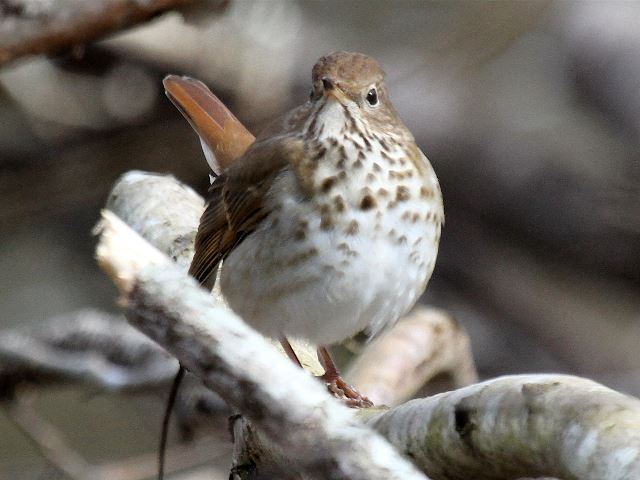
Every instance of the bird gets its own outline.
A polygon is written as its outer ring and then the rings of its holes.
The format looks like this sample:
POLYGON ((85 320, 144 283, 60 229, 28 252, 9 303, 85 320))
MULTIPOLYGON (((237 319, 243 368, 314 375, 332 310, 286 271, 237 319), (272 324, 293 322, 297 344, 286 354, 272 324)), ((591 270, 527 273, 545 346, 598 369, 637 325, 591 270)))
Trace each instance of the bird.
POLYGON ((370 405, 368 400, 343 381, 326 347, 360 335, 371 338, 391 326, 413 306, 425 289, 434 267, 444 218, 442 195, 436 174, 391 103, 382 67, 375 59, 365 54, 339 51, 321 57, 312 68, 312 87, 308 101, 271 123, 255 140, 230 113, 227 145, 217 145, 210 132, 211 111, 219 108, 205 85, 192 82, 191 93, 179 90, 191 79, 181 81, 176 77, 164 82, 168 94, 198 133, 213 175, 196 238, 195 253, 189 273, 205 286, 211 287, 219 270, 220 289, 230 308, 261 334, 280 339, 287 354, 297 361, 287 338, 303 338, 318 345, 318 357, 326 372, 323 377, 331 391, 352 406, 370 405))
MULTIPOLYGON (((376 59, 362 53, 339 51, 321 57, 313 67, 309 100, 272 122, 255 139, 203 83, 189 77, 167 76, 164 81, 165 92, 198 134, 211 172, 211 184, 196 236, 194 257, 188 272, 204 287, 211 289, 217 278, 227 305, 247 323, 266 336, 279 339, 286 354, 301 366, 288 338, 303 338, 317 345, 317 356, 326 373, 321 377, 331 392, 352 408, 372 407, 371 401, 343 380, 327 348, 360 335, 368 339, 393 326, 416 302, 427 286, 435 265, 444 217, 442 194, 434 169, 391 103, 384 71, 376 59)), ((184 369, 180 366, 166 410, 161 441, 159 479, 163 475, 168 419, 184 369)))

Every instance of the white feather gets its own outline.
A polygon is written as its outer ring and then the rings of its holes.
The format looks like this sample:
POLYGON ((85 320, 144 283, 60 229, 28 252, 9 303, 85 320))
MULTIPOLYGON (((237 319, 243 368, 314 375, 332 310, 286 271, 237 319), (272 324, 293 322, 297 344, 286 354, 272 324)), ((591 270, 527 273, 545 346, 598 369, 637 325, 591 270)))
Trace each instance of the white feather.
MULTIPOLYGON (((221 169, 214 152, 202 137, 199 137, 200 141, 203 151, 204 155, 209 166, 216 176, 221 174, 221 169)), ((211 175, 209 179, 213 178, 211 175)))

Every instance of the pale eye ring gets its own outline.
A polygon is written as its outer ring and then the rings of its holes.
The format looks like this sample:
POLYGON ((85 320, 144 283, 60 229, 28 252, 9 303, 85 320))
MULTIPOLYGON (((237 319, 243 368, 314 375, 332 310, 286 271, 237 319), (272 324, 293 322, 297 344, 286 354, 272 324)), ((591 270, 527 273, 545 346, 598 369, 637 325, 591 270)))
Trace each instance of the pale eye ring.
POLYGON ((368 92, 366 96, 366 101, 372 106, 376 106, 378 103, 378 97, 377 92, 375 88, 371 88, 368 92))

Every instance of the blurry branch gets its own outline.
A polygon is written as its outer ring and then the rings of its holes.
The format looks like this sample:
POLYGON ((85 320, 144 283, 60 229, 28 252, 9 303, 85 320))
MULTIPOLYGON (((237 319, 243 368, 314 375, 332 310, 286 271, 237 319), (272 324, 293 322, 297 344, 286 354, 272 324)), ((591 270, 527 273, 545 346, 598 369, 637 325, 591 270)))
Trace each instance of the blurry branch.
POLYGON ((12 399, 16 387, 22 383, 41 384, 80 381, 109 390, 147 388, 166 384, 175 373, 176 361, 125 322, 122 317, 94 310, 87 309, 53 318, 37 328, 23 331, 11 330, 0 332, 0 396, 12 399))
POLYGON ((313 478, 388 479, 419 479, 424 477, 396 452, 388 443, 355 420, 351 411, 330 396, 324 387, 281 355, 259 334, 251 329, 227 309, 216 303, 209 293, 202 289, 167 257, 149 244, 110 212, 105 210, 99 230, 100 239, 97 249, 97 258, 100 265, 110 276, 123 295, 122 299, 130 322, 179 358, 181 363, 251 421, 272 444, 285 452, 298 469, 313 478))
MULTIPOLYGON (((48 462, 67 477, 73 480, 141 480, 153 476, 157 470, 157 456, 153 454, 133 457, 124 460, 95 465, 90 464, 66 440, 60 431, 39 414, 31 405, 30 399, 21 397, 12 401, 4 403, 3 406, 8 419, 21 431, 48 462)), ((211 438, 206 437, 186 446, 179 446, 171 448, 168 456, 171 460, 168 464, 168 472, 177 471, 197 464, 201 464, 211 460, 211 438)), ((214 476, 216 480, 227 477, 220 472, 214 476)))
POLYGON ((73 480, 88 480, 91 476, 91 466, 72 448, 66 442, 58 430, 37 414, 26 399, 18 399, 3 405, 8 417, 17 428, 22 431, 44 458, 57 469, 73 480))
MULTIPOLYGON (((94 466, 90 480, 140 480, 152 478, 157 474, 157 452, 145 454, 94 466)), ((183 445, 176 445, 169 448, 168 452, 167 473, 176 472, 215 461, 213 444, 218 445, 219 439, 215 436, 204 436, 193 442, 183 445)), ((228 472, 217 469, 208 471, 207 480, 227 480, 228 472)), ((215 456, 226 458, 229 453, 226 448, 221 452, 215 449, 215 456)), ((190 476, 180 477, 187 480, 190 476)), ((197 476, 193 478, 203 478, 197 476)))
POLYGON ((194 4, 194 0, 54 0, 49 1, 29 0, 1 0, 0 5, 0 65, 4 64, 25 55, 53 53, 97 40, 105 35, 147 20, 165 11, 194 4))
POLYGON ((571 480, 631 479, 640 478, 640 401, 609 389, 589 380, 565 375, 518 375, 503 377, 428 398, 411 401, 387 412, 372 415, 366 421, 412 458, 416 465, 436 479, 472 479, 482 480, 548 476, 571 480))
POLYGON ((477 375, 467 334, 451 316, 440 310, 418 307, 394 327, 367 347, 350 368, 347 377, 350 382, 368 395, 376 404, 395 405, 410 398, 432 379, 443 372, 451 376, 456 387, 466 386, 477 381, 477 375))

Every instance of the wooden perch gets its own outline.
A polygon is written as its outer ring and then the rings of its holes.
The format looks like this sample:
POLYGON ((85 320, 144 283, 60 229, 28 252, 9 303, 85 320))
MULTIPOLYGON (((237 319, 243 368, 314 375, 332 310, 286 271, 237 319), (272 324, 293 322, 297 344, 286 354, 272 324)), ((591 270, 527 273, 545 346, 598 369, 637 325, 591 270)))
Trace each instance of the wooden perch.
POLYGON ((55 0, 48 1, 28 0, 5 0, 0 3, 0 65, 26 55, 53 53, 79 45, 83 45, 99 39, 105 35, 147 20, 165 11, 194 4, 194 0, 55 0))
POLYGON ((443 372, 451 376, 456 387, 465 386, 478 381, 468 336, 464 330, 451 316, 440 310, 418 307, 393 328, 371 343, 357 358, 347 374, 347 379, 370 397, 377 404, 392 406, 410 398, 432 379, 443 372))
POLYGON ((504 480, 522 477, 557 477, 566 480, 630 480, 640 478, 640 401, 609 389, 592 381, 567 375, 518 375, 499 378, 429 398, 411 401, 387 412, 370 417, 366 422, 390 439, 394 445, 410 456, 416 464, 436 480, 470 479, 481 480, 504 480))
POLYGON ((182 364, 235 408, 247 416, 269 441, 284 451, 298 469, 313 478, 388 479, 425 479, 423 475, 404 459, 383 439, 355 420, 352 412, 329 395, 324 386, 277 352, 262 336, 250 328, 231 312, 219 304, 167 257, 149 244, 110 212, 105 211, 99 228, 100 240, 97 249, 98 262, 114 281, 123 295, 123 301, 129 321, 176 356, 182 364))

